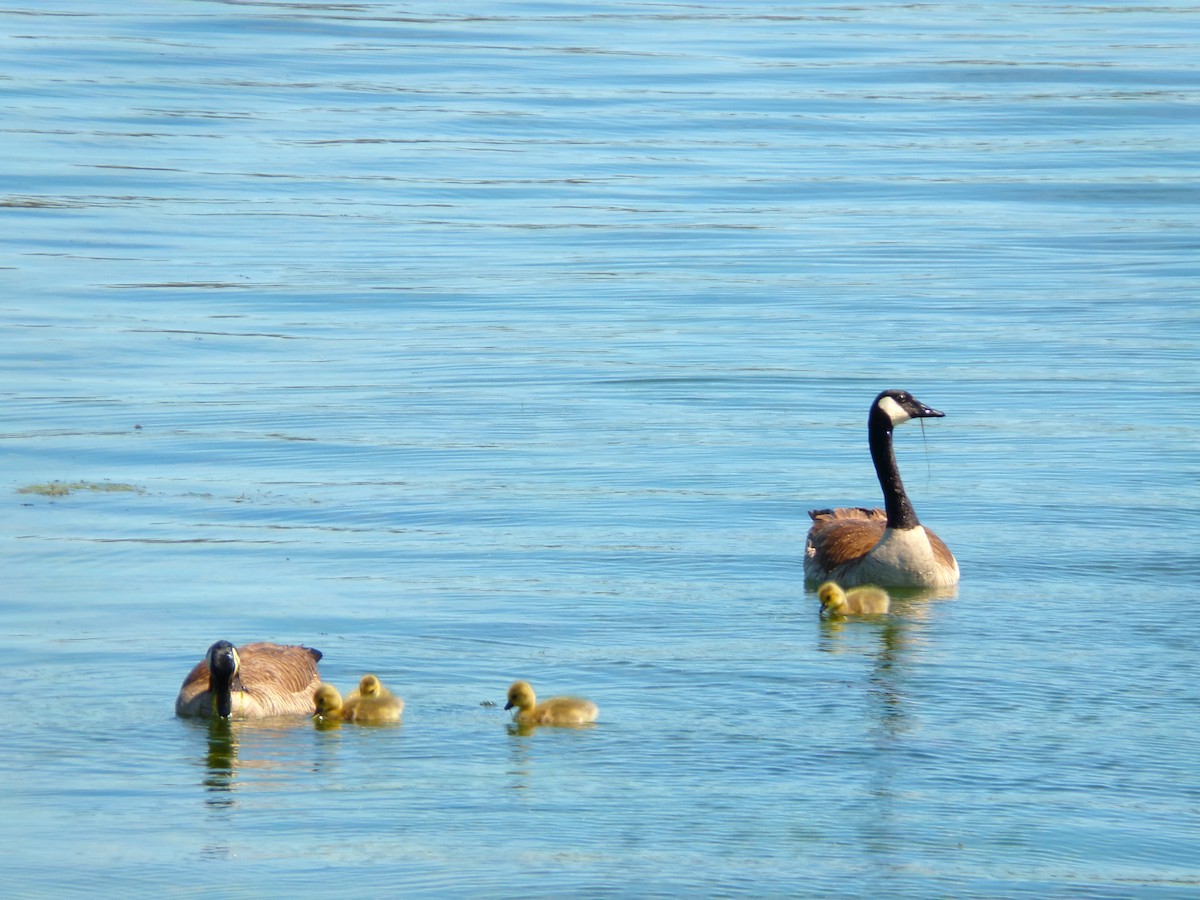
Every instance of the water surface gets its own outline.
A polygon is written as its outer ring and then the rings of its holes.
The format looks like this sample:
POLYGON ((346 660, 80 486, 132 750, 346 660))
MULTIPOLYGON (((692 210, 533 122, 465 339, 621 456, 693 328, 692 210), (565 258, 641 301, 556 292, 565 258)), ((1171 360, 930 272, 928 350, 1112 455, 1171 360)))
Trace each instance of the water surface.
POLYGON ((5 592, 0 637, 13 704, 2 757, 7 889, 20 898, 120 890, 137 895, 781 896, 1182 897, 1200 894, 1196 720, 1200 699, 1192 589, 1198 567, 1197 364, 1197 16, 1191 5, 642 3, 356 4, 137 2, 102 8, 65 0, 3 11, 1 183, 5 592), (800 566, 809 507, 879 502, 864 439, 867 404, 884 387, 906 387, 948 416, 896 433, 901 466, 918 512, 957 552, 964 580, 951 599, 901 599, 885 620, 821 623, 800 566), (373 670, 408 701, 402 726, 315 731, 307 722, 196 724, 171 715, 178 683, 214 639, 303 641, 324 651, 323 675, 345 689, 373 670), (598 727, 513 734, 499 705, 514 677, 599 703, 598 727), (57 496, 19 491, 56 482, 85 486, 57 496))

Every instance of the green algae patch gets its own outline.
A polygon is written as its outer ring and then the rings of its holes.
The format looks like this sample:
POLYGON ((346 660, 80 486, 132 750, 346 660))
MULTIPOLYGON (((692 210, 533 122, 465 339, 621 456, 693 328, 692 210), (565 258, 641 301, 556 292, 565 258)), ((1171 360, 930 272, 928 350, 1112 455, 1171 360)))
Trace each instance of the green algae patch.
POLYGON ((142 493, 142 489, 130 484, 109 482, 64 482, 53 481, 44 483, 30 485, 16 489, 19 494, 32 494, 50 497, 57 497, 66 496, 74 492, 87 491, 99 493, 118 492, 142 493))

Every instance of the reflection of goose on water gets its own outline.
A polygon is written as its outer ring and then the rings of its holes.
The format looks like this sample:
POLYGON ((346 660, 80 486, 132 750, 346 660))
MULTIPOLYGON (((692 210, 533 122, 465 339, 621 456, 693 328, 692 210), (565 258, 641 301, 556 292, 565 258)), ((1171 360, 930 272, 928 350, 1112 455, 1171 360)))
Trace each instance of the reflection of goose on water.
POLYGON ((342 715, 345 720, 362 724, 379 724, 399 721, 404 707, 404 702, 385 687, 375 675, 367 674, 361 678, 358 688, 350 693, 345 700, 342 707, 342 715))
POLYGON ((176 715, 183 717, 260 718, 281 715, 310 715, 314 712, 313 691, 321 683, 317 665, 322 656, 320 651, 308 647, 259 642, 236 647, 222 639, 211 646, 205 656, 185 678, 176 700, 176 715))
POLYGON ((563 726, 588 724, 594 722, 598 715, 598 708, 595 703, 585 699, 572 697, 555 697, 538 704, 532 687, 527 681, 516 681, 508 688, 506 710, 514 709, 513 718, 518 726, 546 725, 563 726))
POLYGON ((804 566, 806 581, 817 582, 832 579, 845 586, 876 584, 891 587, 947 587, 959 582, 959 566, 946 544, 931 531, 921 525, 902 484, 893 449, 893 427, 914 418, 941 417, 945 414, 922 404, 904 390, 884 390, 872 403, 868 419, 869 448, 884 497, 885 509, 843 508, 812 510, 809 514, 813 521, 807 537, 804 566))
POLYGON ((822 614, 839 615, 867 615, 888 613, 890 605, 890 599, 887 591, 874 587, 858 587, 845 591, 833 581, 822 584, 818 590, 822 614))

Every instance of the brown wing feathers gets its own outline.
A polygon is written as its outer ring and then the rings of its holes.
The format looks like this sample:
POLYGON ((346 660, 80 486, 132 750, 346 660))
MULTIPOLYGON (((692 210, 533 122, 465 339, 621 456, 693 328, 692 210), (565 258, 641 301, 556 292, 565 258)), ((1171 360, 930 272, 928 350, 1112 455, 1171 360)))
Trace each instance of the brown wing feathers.
POLYGON ((883 510, 856 507, 814 510, 809 513, 814 522, 808 537, 807 555, 819 563, 822 569, 827 571, 861 558, 872 550, 883 535, 886 525, 886 516, 883 510))
POLYGON ((956 560, 949 548, 934 532, 926 528, 925 530, 930 542, 935 558, 939 563, 948 568, 957 566, 956 560))
POLYGON ((238 650, 241 663, 239 672, 243 690, 260 705, 263 714, 310 713, 314 708, 311 694, 321 682, 317 669, 317 663, 321 657, 320 651, 300 646, 288 646, 259 642, 245 645, 238 650))
POLYGON ((257 693, 266 685, 273 691, 292 693, 301 692, 318 683, 317 663, 322 657, 320 651, 308 647, 279 645, 271 643, 260 642, 248 644, 238 648, 241 664, 240 668, 241 680, 247 691, 257 693))

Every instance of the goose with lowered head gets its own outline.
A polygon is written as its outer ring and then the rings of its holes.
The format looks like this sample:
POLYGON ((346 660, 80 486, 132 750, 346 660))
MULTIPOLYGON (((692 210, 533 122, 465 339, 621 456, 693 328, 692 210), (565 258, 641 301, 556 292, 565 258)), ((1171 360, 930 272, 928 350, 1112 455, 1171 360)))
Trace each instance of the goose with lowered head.
POLYGON ((893 428, 911 419, 941 417, 945 414, 923 404, 905 390, 884 390, 873 400, 868 417, 869 449, 884 497, 885 509, 838 508, 809 511, 813 522, 807 537, 804 565, 807 582, 832 580, 843 586, 873 584, 889 587, 933 588, 954 586, 959 581, 959 567, 951 551, 937 535, 921 525, 901 481, 893 447, 893 428))
POLYGON ((179 717, 259 718, 283 715, 310 715, 314 714, 313 691, 322 683, 316 666, 322 655, 320 651, 302 646, 257 642, 236 647, 228 641, 219 640, 209 648, 204 659, 197 663, 185 678, 176 700, 175 711, 179 717))

